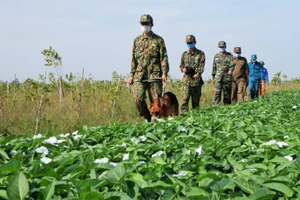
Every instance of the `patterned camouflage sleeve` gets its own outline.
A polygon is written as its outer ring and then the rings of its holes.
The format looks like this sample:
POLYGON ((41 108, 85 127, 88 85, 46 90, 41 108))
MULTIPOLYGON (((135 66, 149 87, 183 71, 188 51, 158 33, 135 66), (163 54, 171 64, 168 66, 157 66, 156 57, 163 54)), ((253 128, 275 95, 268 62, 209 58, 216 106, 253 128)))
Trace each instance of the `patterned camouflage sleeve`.
POLYGON ((235 67, 235 59, 231 53, 228 54, 231 56, 230 59, 230 64, 229 69, 232 73, 235 67))
POLYGON ((206 53, 202 52, 200 63, 199 68, 200 69, 195 72, 202 74, 204 72, 205 62, 205 54, 206 53))
POLYGON ((137 62, 135 58, 135 41, 136 41, 135 39, 133 44, 132 51, 132 55, 131 68, 130 77, 133 77, 137 67, 137 62))
POLYGON ((212 74, 212 79, 214 80, 216 73, 217 70, 215 60, 216 56, 215 56, 213 61, 212 74))
POLYGON ((166 77, 169 71, 169 67, 168 58, 167 51, 164 40, 161 37, 161 47, 160 49, 161 61, 162 75, 166 75, 166 77))
POLYGON ((185 52, 183 52, 181 58, 181 60, 179 68, 180 68, 181 72, 183 72, 183 69, 185 65, 184 64, 184 58, 185 52))

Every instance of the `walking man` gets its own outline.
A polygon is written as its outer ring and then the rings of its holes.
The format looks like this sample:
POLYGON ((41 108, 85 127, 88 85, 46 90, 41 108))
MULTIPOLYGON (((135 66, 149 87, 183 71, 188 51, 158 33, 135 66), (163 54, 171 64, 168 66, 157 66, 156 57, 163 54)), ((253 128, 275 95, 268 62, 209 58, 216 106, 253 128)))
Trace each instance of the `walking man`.
POLYGON ((264 80, 263 73, 263 69, 262 64, 257 61, 257 56, 258 55, 255 54, 251 55, 251 62, 249 62, 249 82, 250 98, 253 99, 257 98, 258 96, 259 85, 261 80, 264 80))
POLYGON ((226 43, 225 41, 221 41, 218 43, 219 53, 214 56, 212 71, 212 83, 214 84, 215 92, 214 97, 213 106, 219 106, 221 101, 222 96, 222 90, 223 92, 223 101, 224 105, 229 104, 231 104, 232 79, 232 73, 234 69, 234 62, 233 57, 231 53, 226 51, 226 43))
POLYGON ((245 91, 248 84, 248 75, 249 77, 248 68, 248 63, 246 58, 241 56, 242 50, 241 52, 241 47, 234 47, 234 57, 235 67, 232 76, 233 77, 232 84, 232 98, 231 102, 234 103, 238 102, 242 102, 244 101, 245 91))
POLYGON ((192 100, 192 108, 198 108, 200 103, 201 93, 201 88, 204 83, 201 75, 204 71, 205 61, 205 53, 199 49, 195 48, 196 40, 195 35, 186 35, 186 42, 188 50, 182 53, 180 65, 180 69, 183 74, 184 72, 183 79, 183 102, 181 108, 181 113, 186 113, 189 109, 189 103, 190 97, 192 100))
POLYGON ((137 109, 140 115, 144 117, 147 121, 151 121, 151 116, 145 100, 146 98, 146 91, 147 91, 151 103, 159 98, 162 94, 162 90, 163 82, 167 82, 167 77, 169 70, 168 56, 164 40, 162 37, 154 33, 152 30, 153 25, 154 25, 152 16, 148 14, 143 14, 140 19, 142 34, 134 39, 132 51, 132 58, 130 76, 129 81, 128 79, 129 84, 133 84, 135 103, 137 109))

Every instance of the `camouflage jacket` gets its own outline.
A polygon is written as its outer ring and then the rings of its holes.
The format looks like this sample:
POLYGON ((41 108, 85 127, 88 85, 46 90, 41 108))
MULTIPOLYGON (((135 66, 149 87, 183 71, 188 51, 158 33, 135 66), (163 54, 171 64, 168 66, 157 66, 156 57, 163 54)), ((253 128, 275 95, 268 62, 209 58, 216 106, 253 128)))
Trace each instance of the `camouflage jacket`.
POLYGON ((188 73, 185 73, 183 77, 183 82, 189 85, 190 86, 196 86, 201 85, 204 83, 201 75, 204 71, 205 61, 205 53, 202 51, 198 49, 196 49, 195 52, 188 50, 182 53, 180 67, 181 72, 183 72, 183 68, 187 68, 189 69, 188 73), (199 73, 200 77, 196 79, 192 77, 197 73, 199 73))
POLYGON ((232 71, 234 70, 234 65, 235 65, 233 56, 230 52, 227 52, 223 53, 219 53, 214 56, 212 72, 213 81, 214 79, 216 82, 227 81, 232 81, 232 77, 227 74, 229 70, 232 71))
POLYGON ((160 78, 164 75, 168 76, 167 75, 169 71, 169 67, 168 58, 166 47, 163 38, 152 32, 150 36, 148 37, 141 35, 135 38, 132 50, 132 55, 131 70, 130 75, 134 81, 139 81, 151 79, 160 78))

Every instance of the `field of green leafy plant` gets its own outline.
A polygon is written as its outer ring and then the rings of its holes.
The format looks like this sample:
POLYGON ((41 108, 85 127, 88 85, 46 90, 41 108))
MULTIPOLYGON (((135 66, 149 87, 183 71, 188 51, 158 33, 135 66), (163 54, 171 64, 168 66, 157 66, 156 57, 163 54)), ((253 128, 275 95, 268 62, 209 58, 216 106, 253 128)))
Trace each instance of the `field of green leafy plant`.
POLYGON ((80 131, 48 137, 39 134, 32 137, 13 135, 0 138, 0 199, 50 199, 55 200, 64 199, 69 200, 114 199, 131 200, 149 199, 172 200, 208 199, 255 200, 300 199, 300 100, 300 90, 282 90, 268 94, 262 98, 240 104, 190 111, 186 115, 162 120, 154 123, 116 124, 94 127, 85 127, 80 131))

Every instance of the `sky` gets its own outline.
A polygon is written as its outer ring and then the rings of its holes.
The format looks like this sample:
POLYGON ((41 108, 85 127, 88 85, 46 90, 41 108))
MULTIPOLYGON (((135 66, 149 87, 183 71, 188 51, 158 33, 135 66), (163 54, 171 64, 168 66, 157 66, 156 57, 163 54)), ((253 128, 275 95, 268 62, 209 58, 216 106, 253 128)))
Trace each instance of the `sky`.
POLYGON ((21 81, 31 78, 39 81, 39 75, 51 72, 55 73, 54 68, 44 66, 45 62, 41 51, 52 46, 62 58, 62 76, 71 72, 77 77, 81 77, 84 68, 84 77, 96 80, 111 80, 113 72, 126 77, 130 72, 131 55, 134 38, 141 34, 139 19, 142 14, 150 14, 154 20, 153 32, 161 36, 165 41, 169 59, 170 70, 169 75, 174 78, 181 78, 183 74, 179 70, 180 59, 183 52, 187 50, 185 39, 186 35, 191 34, 195 36, 197 41, 196 47, 205 52, 206 58, 205 70, 202 76, 204 80, 211 79, 213 57, 218 51, 218 42, 222 40, 227 43, 227 51, 232 52, 234 47, 241 47, 243 56, 249 61, 252 54, 257 54, 258 60, 263 60, 268 71, 270 79, 277 73, 286 74, 288 79, 300 77, 300 69, 298 57, 300 53, 300 25, 298 21, 300 17, 300 0, 283 1, 279 0, 208 0, 154 0, 150 1, 136 0, 55 0, 48 1, 34 0, 0 0, 0 80, 5 81, 13 80, 15 75, 21 81))

